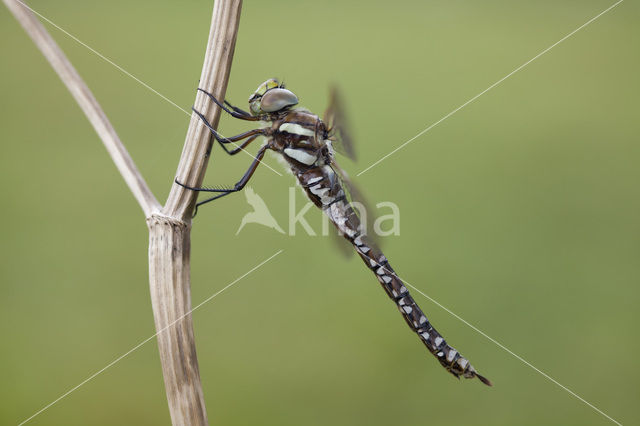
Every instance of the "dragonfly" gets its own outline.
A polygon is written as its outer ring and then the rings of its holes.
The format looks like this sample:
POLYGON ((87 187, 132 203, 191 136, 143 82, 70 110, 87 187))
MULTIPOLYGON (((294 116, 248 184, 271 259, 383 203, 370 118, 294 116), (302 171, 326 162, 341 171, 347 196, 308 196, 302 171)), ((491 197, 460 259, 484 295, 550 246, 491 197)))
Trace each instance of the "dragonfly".
POLYGON ((218 133, 200 112, 192 108, 226 153, 234 155, 245 149, 250 143, 262 136, 265 140, 247 171, 233 187, 194 187, 181 183, 176 178, 176 183, 192 191, 211 193, 211 197, 197 203, 195 213, 199 206, 243 189, 252 176, 268 150, 281 155, 311 202, 321 209, 345 239, 350 243, 366 265, 374 274, 386 293, 396 305, 409 327, 446 370, 458 378, 477 378, 485 384, 491 386, 491 382, 477 372, 467 359, 445 341, 442 335, 432 325, 391 266, 369 232, 363 227, 359 211, 353 204, 353 194, 357 192, 346 174, 338 165, 335 159, 335 152, 342 153, 351 158, 356 156, 340 98, 336 90, 332 90, 329 105, 322 120, 318 115, 298 106, 299 101, 297 96, 276 79, 269 79, 258 86, 249 99, 249 112, 234 106, 225 100, 221 102, 205 90, 198 88, 224 111, 237 119, 262 123, 260 127, 227 138, 218 133), (234 144, 236 148, 230 149, 229 144, 234 144))

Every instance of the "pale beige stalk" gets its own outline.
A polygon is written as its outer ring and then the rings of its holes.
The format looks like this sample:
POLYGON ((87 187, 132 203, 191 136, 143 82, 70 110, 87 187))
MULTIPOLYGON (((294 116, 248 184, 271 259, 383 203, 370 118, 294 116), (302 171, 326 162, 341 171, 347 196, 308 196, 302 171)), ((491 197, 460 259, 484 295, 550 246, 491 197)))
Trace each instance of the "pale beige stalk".
MULTIPOLYGON (((173 425, 204 425, 208 424, 199 372, 191 315, 190 282, 190 219, 197 194, 173 184, 165 207, 158 203, 94 96, 61 50, 35 16, 21 1, 3 0, 62 80, 78 103, 99 135, 118 169, 145 214, 149 230, 149 264, 151 297, 166 393, 173 425)), ((224 99, 232 60, 242 4, 242 0, 218 0, 214 5, 211 27, 199 86, 212 93, 219 99, 224 99)), ((198 186, 202 182, 206 168, 210 137, 209 132, 196 115, 192 115, 176 176, 183 182, 198 186)), ((194 104, 208 119, 213 126, 217 126, 221 111, 199 91, 194 104)))
MULTIPOLYGON (((199 425, 208 424, 200 381, 191 316, 190 279, 190 219, 197 194, 174 183, 166 204, 161 213, 152 215, 148 220, 150 234, 149 257, 151 294, 155 319, 156 329, 161 330, 186 314, 182 320, 158 335, 158 340, 168 401, 174 425, 199 425)), ((215 2, 211 29, 199 86, 220 99, 224 99, 235 43, 241 8, 242 0, 220 0, 215 2)), ((208 159, 206 155, 210 141, 210 132, 193 113, 176 175, 181 182, 197 186, 202 183, 208 159)), ((216 128, 221 110, 199 91, 194 106, 204 114, 212 125, 216 128)))

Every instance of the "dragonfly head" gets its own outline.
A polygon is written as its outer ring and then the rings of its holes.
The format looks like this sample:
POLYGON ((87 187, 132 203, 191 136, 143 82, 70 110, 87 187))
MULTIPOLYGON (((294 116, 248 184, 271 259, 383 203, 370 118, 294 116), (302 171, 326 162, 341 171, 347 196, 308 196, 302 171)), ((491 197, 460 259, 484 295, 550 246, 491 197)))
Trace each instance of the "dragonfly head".
POLYGON ((260 115, 266 113, 276 112, 292 106, 298 104, 298 99, 294 93, 284 88, 284 84, 279 83, 277 79, 270 79, 259 85, 254 93, 250 96, 249 101, 250 110, 253 115, 260 115))

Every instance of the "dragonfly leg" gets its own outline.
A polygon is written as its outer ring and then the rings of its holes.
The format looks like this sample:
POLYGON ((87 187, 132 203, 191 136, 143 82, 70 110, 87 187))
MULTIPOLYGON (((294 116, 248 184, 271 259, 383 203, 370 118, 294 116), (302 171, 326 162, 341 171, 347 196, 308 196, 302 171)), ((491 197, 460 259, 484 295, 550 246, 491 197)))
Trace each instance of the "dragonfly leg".
POLYGON ((243 150, 252 142, 260 136, 261 136, 261 134, 257 134, 250 137, 240 145, 236 145, 236 148, 230 150, 223 144, 225 143, 218 141, 221 143, 220 144, 227 154, 232 155, 234 155, 243 150))
POLYGON ((206 95, 223 110, 232 116, 239 119, 250 121, 260 121, 261 117, 252 115, 244 111, 238 109, 232 106, 233 109, 231 110, 218 100, 210 93, 200 88, 197 90, 202 92, 206 95))
POLYGON ((241 179, 235 184, 233 188, 220 188, 192 187, 179 182, 176 177, 175 183, 187 189, 198 192, 205 192, 216 193, 217 195, 197 203, 194 212, 193 216, 197 215, 198 207, 200 206, 232 193, 241 191, 251 178, 265 154, 269 146, 265 145, 258 152, 254 160, 241 179))
POLYGON ((261 135, 265 135, 267 133, 265 129, 255 129, 230 137, 224 137, 218 133, 208 121, 205 116, 194 108, 192 109, 200 118, 223 148, 229 155, 233 155, 239 152, 247 146, 251 142, 261 135), (230 150, 224 145, 227 144, 236 142, 248 138, 248 140, 238 147, 236 149, 230 150))
POLYGON ((226 100, 224 100, 224 104, 225 104, 230 108, 236 112, 247 116, 251 116, 251 114, 250 113, 239 108, 234 106, 226 100))

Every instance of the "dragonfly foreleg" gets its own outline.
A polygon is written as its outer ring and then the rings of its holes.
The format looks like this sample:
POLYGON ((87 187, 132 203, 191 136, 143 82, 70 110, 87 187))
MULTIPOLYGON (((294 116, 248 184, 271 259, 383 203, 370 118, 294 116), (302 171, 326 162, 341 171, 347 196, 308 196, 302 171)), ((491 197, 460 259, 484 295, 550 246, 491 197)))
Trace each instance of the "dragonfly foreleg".
POLYGON ((231 107, 234 109, 231 110, 218 100, 210 93, 198 87, 198 90, 205 94, 215 103, 222 109, 229 114, 234 117, 240 119, 250 121, 260 121, 261 117, 251 115, 245 112, 234 107, 231 107))
POLYGON ((230 137, 224 137, 218 133, 208 121, 205 116, 194 108, 192 109, 200 118, 216 139, 228 155, 234 155, 241 151, 260 135, 266 135, 266 129, 255 129, 230 137), (234 143, 246 138, 250 138, 239 146, 232 150, 228 149, 224 144, 234 143))
POLYGON ((198 192, 204 192, 217 193, 217 195, 197 203, 194 212, 193 217, 197 214, 198 207, 205 204, 232 193, 241 191, 246 185, 251 178, 264 156, 267 149, 268 149, 268 145, 264 145, 258 152, 254 160, 241 179, 231 188, 220 188, 198 187, 192 187, 184 184, 175 179, 175 183, 187 189, 198 192))
POLYGON ((236 112, 247 116, 251 116, 251 114, 250 113, 239 108, 234 106, 226 100, 224 100, 224 103, 230 108, 236 112))

